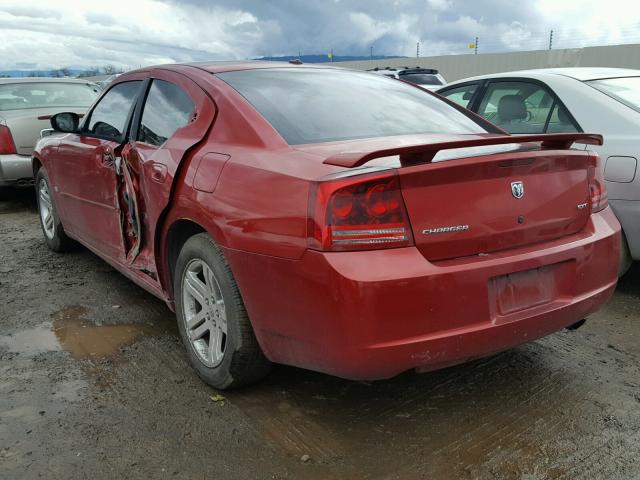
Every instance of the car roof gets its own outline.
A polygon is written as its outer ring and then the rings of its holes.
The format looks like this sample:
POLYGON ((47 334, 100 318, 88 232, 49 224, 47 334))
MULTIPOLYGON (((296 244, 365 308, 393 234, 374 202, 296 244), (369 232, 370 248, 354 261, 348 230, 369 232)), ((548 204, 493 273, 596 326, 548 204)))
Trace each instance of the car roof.
POLYGON ((10 77, 6 78, 0 78, 0 84, 32 83, 72 83, 89 84, 94 83, 84 79, 66 78, 44 77, 30 77, 26 78, 18 77, 10 77))
POLYGON ((535 69, 513 71, 481 75, 457 80, 448 84, 447 87, 453 84, 475 80, 479 80, 493 78, 516 77, 528 77, 542 79, 551 76, 563 76, 573 78, 577 80, 582 81, 621 77, 640 76, 640 70, 620 68, 590 67, 568 67, 566 68, 557 68, 535 69))
POLYGON ((308 64, 277 61, 259 60, 247 60, 245 61, 211 61, 184 63, 165 64, 153 65, 126 72, 124 75, 135 73, 147 72, 156 69, 164 69, 176 71, 182 71, 186 68, 192 67, 200 69, 214 74, 233 71, 262 69, 285 68, 306 68, 348 70, 342 67, 325 64, 308 64))
POLYGON ((245 61, 218 61, 196 62, 181 64, 176 64, 160 65, 143 69, 164 68, 179 69, 183 66, 195 67, 209 72, 214 74, 231 71, 275 68, 294 68, 298 67, 313 68, 339 68, 323 64, 317 65, 277 61, 257 60, 249 60, 245 61))

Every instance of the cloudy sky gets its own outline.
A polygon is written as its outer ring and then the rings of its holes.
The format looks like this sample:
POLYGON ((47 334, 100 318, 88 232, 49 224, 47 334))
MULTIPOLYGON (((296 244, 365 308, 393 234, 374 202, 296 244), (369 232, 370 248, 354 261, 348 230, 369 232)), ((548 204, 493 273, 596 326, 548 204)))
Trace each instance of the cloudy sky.
POLYGON ((335 55, 368 55, 372 45, 375 54, 415 56, 417 41, 421 44, 421 56, 469 52, 468 45, 478 35, 480 52, 548 48, 549 30, 554 29, 554 47, 560 48, 615 43, 640 43, 640 3, 636 0, 228 0, 112 0, 103 2, 64 0, 0 0, 0 69, 25 69, 112 65, 125 68, 151 64, 210 59, 240 59, 269 56, 304 54, 325 54, 333 48, 335 55))

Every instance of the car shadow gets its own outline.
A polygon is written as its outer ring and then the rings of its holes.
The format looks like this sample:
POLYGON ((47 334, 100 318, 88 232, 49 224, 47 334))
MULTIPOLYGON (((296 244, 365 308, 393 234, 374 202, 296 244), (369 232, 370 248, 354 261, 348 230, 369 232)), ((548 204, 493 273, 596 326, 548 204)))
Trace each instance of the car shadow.
POLYGON ((407 372, 394 378, 372 382, 351 381, 290 367, 276 366, 270 376, 257 385, 225 393, 229 402, 246 414, 272 442, 292 456, 309 455, 320 463, 331 463, 342 457, 345 452, 366 456, 368 452, 380 450, 380 441, 391 440, 398 451, 416 448, 416 440, 422 449, 436 449, 461 441, 470 432, 475 432, 471 442, 493 435, 515 421, 517 429, 526 428, 521 419, 552 421, 547 412, 556 405, 576 402, 580 394, 572 385, 571 374, 556 365, 543 354, 549 351, 547 346, 532 344, 480 360, 430 373, 407 372))
POLYGON ((16 188, 0 187, 0 214, 5 213, 17 213, 26 209, 31 212, 37 212, 37 205, 34 188, 16 188))
POLYGON ((640 294, 640 262, 634 261, 628 271, 619 279, 616 291, 623 293, 628 294, 640 294))

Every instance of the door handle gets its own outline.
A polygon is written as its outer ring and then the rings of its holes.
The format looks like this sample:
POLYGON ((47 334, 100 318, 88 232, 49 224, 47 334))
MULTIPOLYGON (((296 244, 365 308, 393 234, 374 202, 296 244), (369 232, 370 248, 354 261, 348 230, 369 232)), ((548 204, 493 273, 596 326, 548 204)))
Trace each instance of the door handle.
POLYGON ((102 166, 107 167, 111 167, 114 165, 115 159, 113 152, 110 150, 104 150, 103 154, 102 155, 101 162, 102 166))

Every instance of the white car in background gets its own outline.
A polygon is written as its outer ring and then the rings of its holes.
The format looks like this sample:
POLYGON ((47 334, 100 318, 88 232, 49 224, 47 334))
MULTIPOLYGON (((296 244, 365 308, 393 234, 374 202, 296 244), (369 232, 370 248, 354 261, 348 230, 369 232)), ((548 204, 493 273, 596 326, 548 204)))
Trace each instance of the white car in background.
POLYGON ((435 90, 442 87, 446 84, 444 77, 440 74, 438 70, 419 67, 401 67, 397 68, 389 67, 377 68, 366 70, 370 72, 409 82, 417 85, 428 90, 435 90))
POLYGON ((33 174, 31 162, 31 155, 42 130, 51 128, 50 117, 57 113, 68 111, 83 115, 101 91, 96 84, 81 80, 58 78, 2 78, 0 82, 0 187, 27 187, 33 185, 33 174))
POLYGON ((604 135, 604 146, 588 146, 600 155, 603 161, 609 201, 623 228, 623 249, 619 273, 624 273, 633 260, 640 260, 640 173, 637 168, 640 155, 640 70, 609 68, 590 68, 584 67, 529 70, 479 76, 452 82, 436 92, 452 101, 480 115, 512 134, 579 132, 598 133, 604 135))

